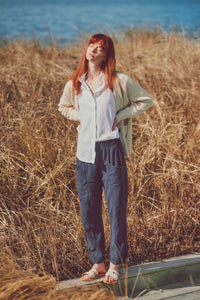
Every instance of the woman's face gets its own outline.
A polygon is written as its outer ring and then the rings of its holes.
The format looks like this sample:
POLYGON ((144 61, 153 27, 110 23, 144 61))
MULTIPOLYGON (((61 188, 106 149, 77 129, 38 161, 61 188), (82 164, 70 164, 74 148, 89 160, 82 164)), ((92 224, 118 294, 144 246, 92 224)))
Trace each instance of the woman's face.
POLYGON ((88 62, 91 62, 98 66, 99 66, 105 61, 106 57, 106 53, 104 49, 102 48, 101 43, 100 43, 96 42, 98 43, 93 43, 89 44, 89 45, 86 52, 86 60, 87 58, 88 62))

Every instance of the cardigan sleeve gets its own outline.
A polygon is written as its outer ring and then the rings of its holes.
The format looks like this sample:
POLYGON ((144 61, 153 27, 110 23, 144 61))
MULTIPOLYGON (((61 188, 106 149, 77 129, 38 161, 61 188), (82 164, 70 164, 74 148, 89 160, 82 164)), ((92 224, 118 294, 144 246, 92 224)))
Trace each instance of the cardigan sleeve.
POLYGON ((119 122, 125 119, 135 117, 140 114, 142 113, 152 106, 153 102, 153 101, 149 94, 141 87, 137 84, 129 77, 128 78, 126 84, 125 93, 127 94, 124 96, 128 97, 129 103, 125 108, 121 110, 117 113, 116 118, 117 122, 119 122))
POLYGON ((61 112, 62 115, 71 120, 78 121, 80 121, 79 111, 74 107, 74 97, 72 87, 72 81, 68 81, 65 86, 64 89, 63 93, 60 99, 58 106, 58 111, 61 112))

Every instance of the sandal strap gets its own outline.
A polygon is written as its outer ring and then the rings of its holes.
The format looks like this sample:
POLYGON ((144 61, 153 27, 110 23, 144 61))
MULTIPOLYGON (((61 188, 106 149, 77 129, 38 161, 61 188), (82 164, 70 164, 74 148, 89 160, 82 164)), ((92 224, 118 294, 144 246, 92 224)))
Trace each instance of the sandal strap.
POLYGON ((94 269, 89 270, 89 271, 82 274, 82 276, 87 275, 92 279, 97 277, 98 275, 98 271, 97 270, 93 268, 94 269))
POLYGON ((111 277, 115 280, 117 281, 119 278, 120 274, 117 270, 111 269, 109 269, 106 274, 106 276, 110 276, 111 277))

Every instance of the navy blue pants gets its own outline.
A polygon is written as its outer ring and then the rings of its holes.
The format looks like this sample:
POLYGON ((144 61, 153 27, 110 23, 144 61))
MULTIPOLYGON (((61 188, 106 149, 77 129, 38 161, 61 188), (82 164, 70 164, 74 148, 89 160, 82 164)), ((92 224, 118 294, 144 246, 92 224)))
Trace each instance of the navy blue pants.
POLYGON ((110 220, 111 233, 110 236, 110 261, 114 264, 119 264, 124 263, 127 256, 127 240, 126 217, 126 213, 128 194, 128 183, 126 163, 125 160, 120 139, 115 139, 101 142, 96 142, 96 158, 94 164, 80 161, 77 157, 76 171, 78 192, 80 203, 82 220, 86 238, 87 247, 90 257, 92 263, 100 263, 105 261, 105 246, 104 231, 102 217, 102 187, 104 189, 110 220))

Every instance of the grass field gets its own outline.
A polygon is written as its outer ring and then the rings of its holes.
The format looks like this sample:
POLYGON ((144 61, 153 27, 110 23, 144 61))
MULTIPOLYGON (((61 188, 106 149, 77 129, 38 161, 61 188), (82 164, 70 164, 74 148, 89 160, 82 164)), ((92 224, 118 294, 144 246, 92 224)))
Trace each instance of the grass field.
MULTIPOLYGON (((0 126, 1 130, 0 163, 0 249, 2 262, 8 260, 20 272, 33 272, 54 275, 47 280, 59 280, 76 277, 91 266, 86 248, 76 187, 75 169, 76 149, 76 124, 65 119, 58 111, 58 103, 66 81, 76 67, 87 39, 83 37, 80 41, 66 48, 53 45, 42 47, 36 38, 32 43, 18 41, 0 46, 0 126)), ((154 101, 154 106, 133 120, 133 153, 127 160, 129 179, 129 198, 127 214, 129 255, 129 265, 200 251, 200 40, 187 39, 183 36, 156 31, 150 32, 143 30, 136 32, 134 30, 125 32, 125 39, 121 41, 114 38, 118 70, 127 74, 148 91, 154 101)), ((103 218, 107 232, 109 232, 109 218, 104 200, 103 207, 103 218)), ((109 261, 109 233, 106 237, 107 265, 109 261)))

